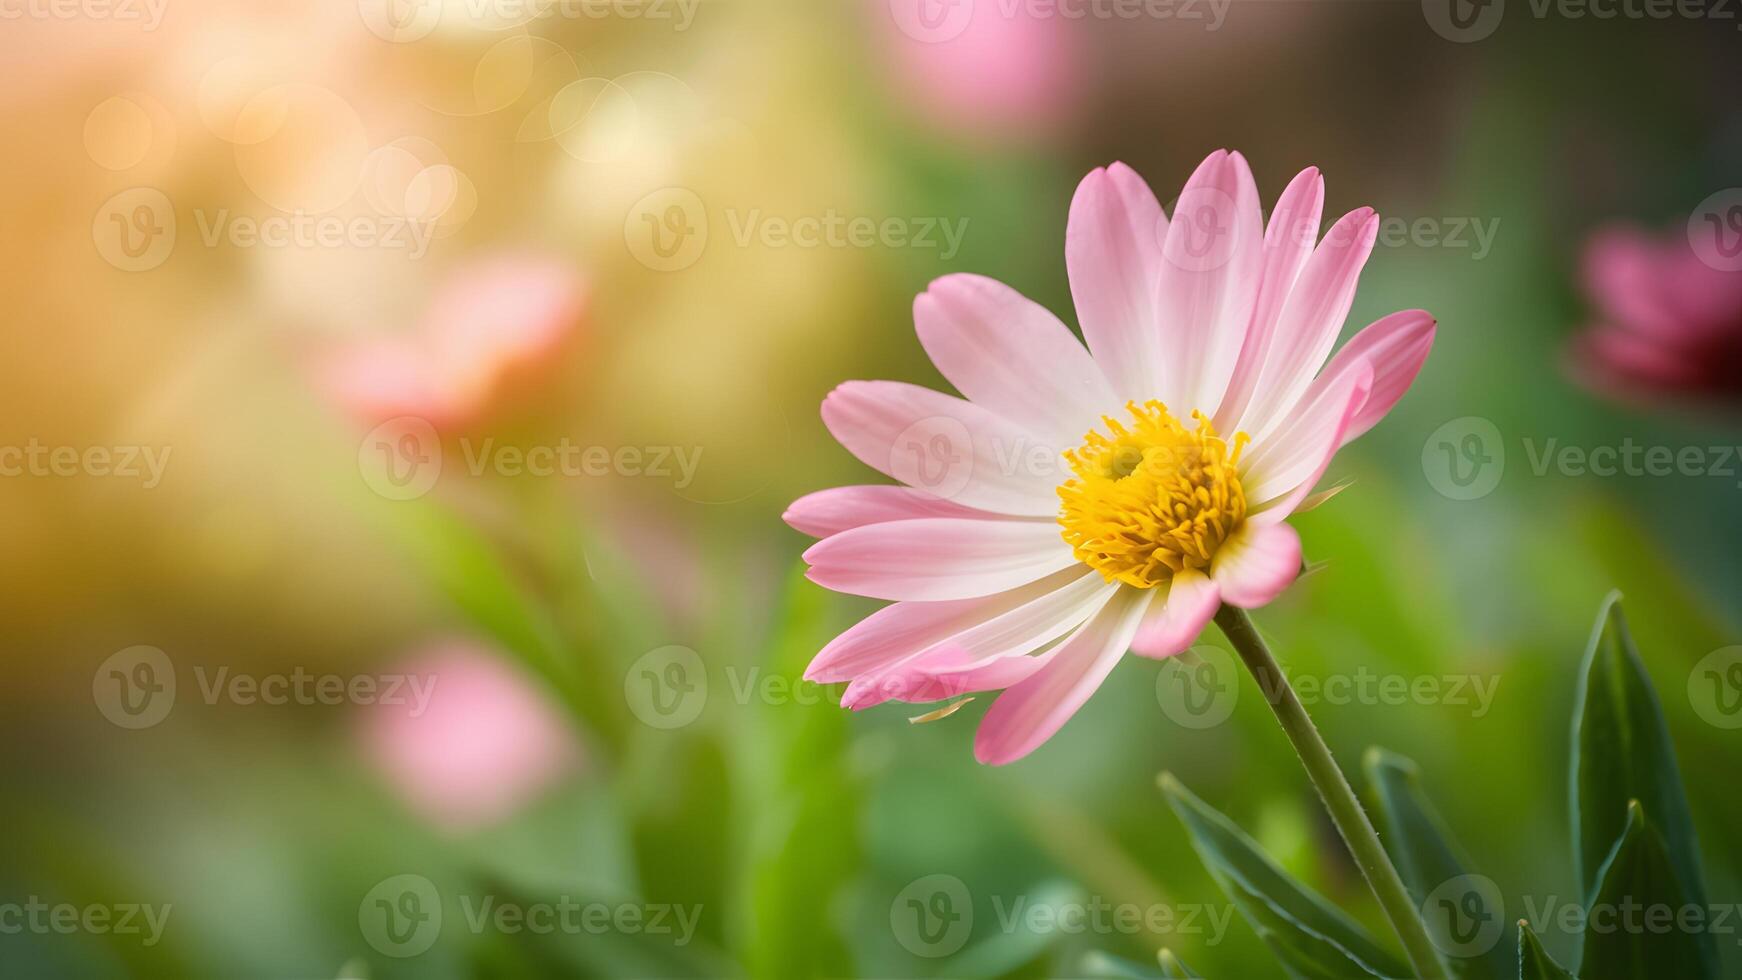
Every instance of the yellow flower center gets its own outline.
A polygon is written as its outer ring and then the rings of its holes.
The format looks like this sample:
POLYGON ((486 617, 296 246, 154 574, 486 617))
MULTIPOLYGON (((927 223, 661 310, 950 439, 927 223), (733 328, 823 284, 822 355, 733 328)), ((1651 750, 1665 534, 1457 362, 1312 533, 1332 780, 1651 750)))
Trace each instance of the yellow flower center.
POLYGON ((1100 572, 1109 582, 1117 580, 1140 588, 1154 588, 1186 569, 1206 570, 1219 545, 1239 527, 1248 507, 1236 467, 1249 435, 1237 433, 1231 446, 1216 433, 1209 419, 1195 411, 1196 431, 1188 431, 1159 401, 1126 404, 1133 420, 1129 427, 1112 417, 1102 417, 1111 436, 1089 431, 1082 446, 1063 454, 1074 475, 1057 489, 1062 502, 1059 520, 1064 540, 1072 546, 1076 558, 1100 572))

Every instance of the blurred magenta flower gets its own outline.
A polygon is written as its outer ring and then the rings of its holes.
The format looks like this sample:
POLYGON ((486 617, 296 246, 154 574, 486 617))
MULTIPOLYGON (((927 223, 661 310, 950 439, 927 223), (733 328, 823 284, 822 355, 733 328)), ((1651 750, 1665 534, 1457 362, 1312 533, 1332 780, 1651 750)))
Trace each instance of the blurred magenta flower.
POLYGON ((496 823, 526 804, 576 765, 579 753, 573 734, 549 700, 499 655, 462 639, 436 645, 394 668, 430 690, 425 704, 408 695, 403 704, 371 704, 362 723, 363 750, 409 806, 432 823, 455 832, 496 823))
POLYGON ((1018 760, 1050 738, 1094 692, 1128 648, 1157 659, 1186 650, 1223 603, 1250 609, 1270 602, 1300 574, 1302 543, 1285 520, 1302 505, 1338 449, 1377 423, 1410 387, 1431 346, 1436 323, 1419 309, 1384 316, 1331 355, 1375 239, 1378 216, 1366 207, 1346 215, 1317 243, 1325 185, 1315 168, 1301 173, 1284 191, 1266 231, 1254 178, 1240 154, 1217 150, 1190 177, 1171 222, 1142 178, 1121 163, 1088 174, 1071 205, 1065 248, 1069 278, 1087 349, 1056 316, 999 282, 975 275, 945 276, 915 301, 914 314, 921 345, 965 399, 894 381, 846 382, 828 396, 821 411, 830 432, 861 461, 907 485, 838 487, 801 498, 785 515, 791 526, 822 539, 805 553, 811 579, 837 591, 895 601, 830 642, 809 665, 808 680, 849 683, 842 703, 857 710, 887 700, 934 701, 969 692, 1004 689, 978 729, 976 756, 991 765, 1018 760))
POLYGON ((1029 5, 953 0, 870 0, 879 29, 881 53, 900 101, 908 109, 943 132, 1002 138, 1039 136, 1066 118, 1085 85, 1076 36, 1065 17, 1038 12, 1029 5))
POLYGON ((1599 321, 1571 342, 1568 353, 1572 373, 1583 383, 1602 394, 1634 400, 1666 398, 1713 399, 1742 397, 1742 273, 1717 270, 1701 258, 1681 233, 1658 237, 1633 227, 1616 226, 1593 234, 1585 250, 1583 271, 1585 289, 1596 310, 1599 321))
POLYGON ((409 414, 444 429, 465 425, 484 411, 512 375, 535 368, 552 358, 583 317, 586 291, 572 265, 557 257, 510 253, 473 261, 439 286, 417 328, 408 335, 360 342, 334 353, 323 366, 322 382, 340 404, 367 424, 409 414))

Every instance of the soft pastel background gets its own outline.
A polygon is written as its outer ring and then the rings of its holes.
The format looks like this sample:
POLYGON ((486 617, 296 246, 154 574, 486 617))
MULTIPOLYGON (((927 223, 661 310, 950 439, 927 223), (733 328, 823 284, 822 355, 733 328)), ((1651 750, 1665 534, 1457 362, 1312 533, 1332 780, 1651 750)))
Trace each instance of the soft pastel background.
MULTIPOLYGON (((1193 730, 1162 710, 1157 664, 1131 658, 1059 737, 1018 766, 979 768, 970 743, 983 703, 917 728, 898 704, 852 717, 799 677, 810 654, 875 604, 822 593, 795 572, 805 541, 778 519, 797 494, 870 477, 819 424, 820 398, 845 378, 888 377, 939 385, 911 333, 910 298, 942 273, 989 273, 1071 318, 1061 248, 1070 192, 1090 167, 1124 159, 1169 199, 1209 149, 1241 149, 1269 202, 1302 166, 1325 170, 1331 215, 1369 204, 1406 232, 1375 249, 1349 328, 1409 305, 1439 316, 1438 344, 1415 390, 1331 471, 1354 487, 1298 523, 1317 570, 1257 618, 1297 674, 1475 678, 1498 686, 1490 711, 1442 701, 1313 705, 1329 742, 1351 772, 1370 743, 1410 755, 1477 866, 1513 897, 1575 902, 1565 774, 1574 669, 1601 596, 1620 587, 1678 745, 1716 903, 1742 900, 1740 732, 1702 701, 1695 664, 1742 638, 1742 463, 1722 473, 1599 477, 1532 467, 1545 445, 1711 447, 1742 444, 1742 418, 1719 397, 1645 397, 1577 383, 1568 343, 1602 317, 1580 280, 1587 237, 1620 221, 1678 240, 1708 198, 1742 183, 1742 36, 1737 19, 1596 19, 1496 2, 1476 37, 1452 37, 1439 3, 1242 0, 1075 20, 996 0, 944 6, 943 39, 909 0, 661 0, 655 4, 163 0, 131 8, 0 1, 5 154, 0 155, 0 446, 141 447, 170 452, 161 480, 47 472, 0 477, 0 903, 170 906, 161 942, 81 930, 0 932, 0 975, 318 977, 1081 975, 1170 946, 1209 976, 1263 976, 1274 967, 1251 930, 1056 933, 1000 924, 1015 901, 1225 907, 1154 786, 1165 769, 1254 832, 1276 859, 1378 929, 1376 912, 1249 679, 1224 724, 1193 730), (460 900, 700 906, 697 936, 474 933, 460 900), (515 446, 665 447, 702 455, 691 480, 677 474, 471 475, 463 461, 487 439, 515 446), (426 712, 366 703, 207 703, 200 680, 227 673, 434 680, 426 712), (965 226, 958 254, 898 241, 811 249, 742 232, 748 223, 833 215, 965 226), (441 894, 446 925, 415 958, 366 930, 372 889, 400 874, 424 877, 441 894), (900 926, 905 889, 936 874, 960 880, 973 907, 967 945, 947 958, 900 926), (137 730, 115 723, 114 655, 141 645, 157 649, 178 683, 167 717, 137 730), (427 249, 384 247, 358 232, 273 246, 230 235, 235 226, 288 213, 377 230, 406 217, 430 232, 427 249), (1477 430, 1506 460, 1490 493, 1463 501, 1439 448, 1477 430), (441 478, 411 500, 380 466, 441 451, 441 478)), ((1575 937, 1550 932, 1548 947, 1569 960, 1575 937)))

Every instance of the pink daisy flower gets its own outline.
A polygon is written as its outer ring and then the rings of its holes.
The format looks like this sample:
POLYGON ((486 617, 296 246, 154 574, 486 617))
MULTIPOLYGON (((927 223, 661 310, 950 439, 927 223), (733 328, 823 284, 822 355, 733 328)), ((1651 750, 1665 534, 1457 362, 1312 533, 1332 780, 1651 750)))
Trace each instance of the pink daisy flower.
POLYGON ((571 265, 553 256, 513 253, 472 260, 442 283, 415 329, 403 336, 362 342, 336 351, 324 364, 320 380, 339 404, 371 425, 398 416, 416 416, 445 431, 474 422, 514 380, 551 360, 582 319, 588 293, 571 265))
POLYGON ((1742 273, 1719 270, 1707 264, 1680 233, 1660 238, 1632 227, 1610 227, 1592 236, 1584 254, 1583 271, 1586 292, 1597 309, 1599 323, 1573 341, 1569 349, 1571 369, 1580 381, 1600 393, 1632 400, 1650 400, 1662 398, 1734 399, 1742 394, 1742 273))
POLYGON ((1301 540, 1288 524, 1340 447, 1371 428, 1402 397, 1427 357, 1436 324, 1417 309, 1382 317, 1330 357, 1375 238, 1378 216, 1366 207, 1344 216, 1316 243, 1325 188, 1317 169, 1304 170, 1285 190, 1266 229, 1251 169, 1238 153, 1217 150, 1191 176, 1170 221, 1141 177, 1121 163, 1090 173, 1075 193, 1066 236, 1067 269, 1086 348, 1056 316, 999 282, 970 274, 941 278, 914 302, 917 333, 932 361, 965 398, 887 380, 847 382, 826 398, 821 415, 833 435, 860 460, 906 485, 841 487, 804 496, 784 515, 793 528, 822 539, 805 553, 811 580, 837 591, 895 601, 830 642, 809 665, 808 680, 848 684, 842 704, 858 710, 888 700, 924 702, 1001 689, 977 732, 975 756, 988 765, 1021 759, 1051 737, 1092 694, 1127 650, 1158 659, 1186 650, 1222 604, 1262 607, 1286 588, 1301 570, 1301 540))
POLYGON ((364 718, 361 731, 364 752, 408 804, 432 823, 451 831, 471 830, 503 820, 550 788, 577 765, 579 751, 571 731, 545 695, 494 652, 462 639, 437 644, 401 666, 399 672, 428 688, 427 701, 372 705, 364 718))

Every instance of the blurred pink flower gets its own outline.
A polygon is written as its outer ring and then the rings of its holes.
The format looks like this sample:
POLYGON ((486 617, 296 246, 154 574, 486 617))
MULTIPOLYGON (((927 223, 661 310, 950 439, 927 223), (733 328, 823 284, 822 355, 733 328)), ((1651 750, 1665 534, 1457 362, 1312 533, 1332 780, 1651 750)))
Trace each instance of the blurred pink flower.
POLYGON ((577 273, 565 260, 553 257, 516 254, 495 256, 470 263, 438 288, 420 323, 410 335, 365 341, 338 351, 327 360, 320 373, 323 386, 343 407, 369 424, 404 415, 417 416, 442 429, 465 425, 485 410, 510 376, 536 367, 552 358, 583 316, 586 293, 577 273))
POLYGON ((413 809, 437 826, 463 831, 497 822, 529 802, 574 766, 578 755, 573 734, 547 698, 498 656, 466 641, 456 639, 431 648, 395 669, 417 683, 407 686, 406 704, 372 704, 363 722, 363 751, 413 809), (428 691, 426 700, 417 699, 419 687, 428 691))
POLYGON ((1083 72, 1071 25, 1061 16, 1038 16, 1029 6, 960 0, 872 0, 872 14, 880 26, 882 56, 907 108, 940 129, 955 133, 1005 138, 1040 135, 1066 117, 1082 88, 1083 72))
POLYGON ((1632 399, 1674 397, 1702 399, 1742 397, 1742 273, 1720 271, 1704 262, 1681 233, 1657 237, 1637 228, 1616 226, 1600 231, 1589 239, 1582 268, 1586 291, 1597 312, 1598 322, 1570 343, 1570 369, 1582 383, 1604 394, 1632 399))

